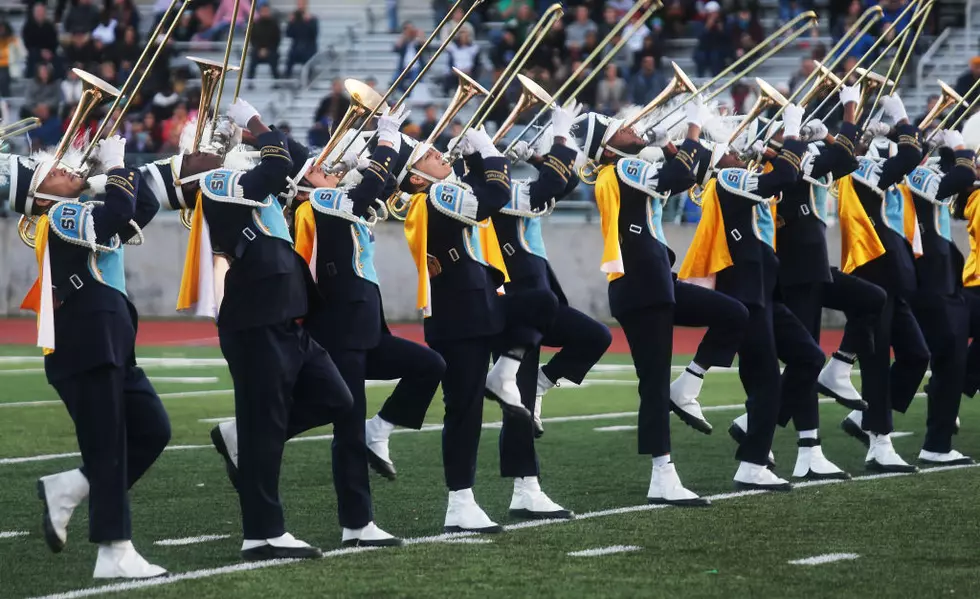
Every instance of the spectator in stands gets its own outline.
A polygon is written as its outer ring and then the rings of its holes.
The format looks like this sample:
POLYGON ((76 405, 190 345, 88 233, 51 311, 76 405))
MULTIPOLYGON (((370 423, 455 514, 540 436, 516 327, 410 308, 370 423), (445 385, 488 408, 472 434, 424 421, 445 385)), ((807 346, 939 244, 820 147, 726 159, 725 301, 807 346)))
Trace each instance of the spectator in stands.
POLYGON ((480 52, 479 48, 473 41, 467 31, 461 30, 454 39, 447 45, 446 50, 449 60, 449 70, 444 80, 443 89, 448 93, 457 87, 457 77, 451 69, 455 68, 474 79, 478 79, 480 75, 479 60, 480 52))
POLYGON ((159 148, 162 143, 161 127, 156 117, 152 111, 148 110, 142 116, 143 129, 147 132, 151 141, 155 148, 159 148))
MULTIPOLYGON (((732 46, 738 49, 745 51, 749 50, 756 45, 762 42, 765 36, 763 28, 756 14, 743 6, 740 10, 729 18, 728 24, 728 28, 732 46), (745 48, 745 36, 748 35, 749 46, 745 48)), ((736 57, 742 55, 736 51, 736 57)))
POLYGON ((92 0, 76 0, 76 3, 68 11, 64 24, 65 33, 79 33, 88 34, 98 25, 100 18, 99 10, 94 6, 92 0))
POLYGON ((514 31, 510 29, 505 29, 502 33, 500 40, 492 47, 490 54, 490 59, 492 64, 495 69, 503 69, 515 58, 518 47, 514 31))
POLYGON ((339 123, 343 116, 350 106, 350 102, 348 98, 341 78, 336 78, 332 80, 331 89, 331 93, 322 100, 314 116, 314 122, 324 122, 326 129, 331 129, 335 124, 339 123))
POLYGON ((565 27, 565 46, 573 56, 580 56, 581 50, 585 43, 586 34, 590 32, 598 33, 598 25, 589 18, 589 10, 587 6, 581 5, 575 8, 575 16, 573 21, 565 27))
MULTIPOLYGON (((117 23, 119 28, 131 27, 139 31, 140 29, 140 18, 139 11, 136 7, 133 0, 112 0, 111 16, 117 23)), ((242 4, 245 8, 245 13, 246 17, 248 13, 248 5, 246 1, 242 0, 242 4)))
MULTIPOLYGON (((71 68, 66 72, 66 78, 60 83, 61 97, 61 104, 68 106, 74 106, 80 101, 83 90, 83 85, 81 80, 71 68)), ((83 68, 82 64, 76 64, 74 68, 83 68)))
MULTIPOLYGON (((461 6, 455 9, 451 18, 440 32, 440 41, 445 41, 448 37, 449 33, 453 30, 462 19, 465 14, 465 12, 461 6)), ((460 29, 460 32, 466 31, 469 33, 470 39, 476 39, 476 33, 473 25, 469 22, 465 22, 460 29)), ((446 14, 444 12, 439 14, 446 14)))
POLYGON ((435 104, 426 104, 424 111, 424 118, 420 125, 420 131, 423 139, 427 138, 435 128, 440 117, 435 104))
POLYGON ((179 102, 174 108, 172 116, 162 123, 161 134, 166 143, 166 145, 173 141, 179 147, 180 134, 184 126, 189 120, 188 106, 186 102, 179 102))
MULTIPOLYGON (((927 114, 933 109, 941 97, 937 94, 930 94, 927 99, 927 104, 923 113, 916 118, 913 122, 917 124, 922 122, 927 114)), ((931 132, 940 122, 941 118, 936 118, 931 124, 921 131, 921 134, 923 138, 931 132)))
POLYGON ((329 140, 330 134, 330 128, 326 123, 326 119, 322 119, 315 122, 308 132, 307 142, 310 147, 322 147, 326 145, 329 140))
MULTIPOLYGON (((597 96, 600 76, 590 80, 578 94, 575 99, 584 105, 589 109, 594 109, 597 105, 597 96)), ((584 78, 588 76, 592 69, 586 68, 576 79, 577 83, 573 86, 576 90, 584 78)), ((573 61, 566 79, 571 77, 571 74, 579 70, 583 61, 573 61)), ((607 67, 616 65, 607 65, 607 67)))
MULTIPOLYGON (((151 102, 150 110, 156 121, 163 121, 171 117, 177 104, 181 99, 180 95, 174 88, 172 81, 168 81, 154 95, 151 102)), ((157 140, 158 144, 162 141, 163 136, 161 131, 157 140)))
POLYGON ((96 26, 91 32, 91 37, 93 42, 97 42, 106 48, 110 47, 114 44, 116 37, 116 33, 118 26, 118 21, 114 18, 109 10, 104 10, 100 19, 96 26))
MULTIPOLYGON (((624 49, 626 53, 634 55, 642 49, 646 41, 651 35, 651 30, 646 23, 640 22, 641 13, 634 15, 628 28, 636 27, 635 33, 629 39, 624 49)), ((607 10, 610 8, 607 4, 607 10)))
MULTIPOLYGON (((508 27, 512 28, 515 32, 518 41, 521 45, 525 40, 529 32, 537 22, 537 16, 530 3, 521 2, 517 7, 513 17, 507 21, 508 27)), ((512 0, 515 3, 519 0, 512 0)))
POLYGON ((142 121, 135 121, 132 124, 128 139, 127 150, 139 154, 150 154, 155 153, 157 149, 150 133, 146 130, 142 121))
POLYGON ((607 4, 603 11, 602 21, 599 26, 598 33, 601 38, 604 38, 613 28, 617 26, 619 19, 616 9, 607 4))
MULTIPOLYGON (((396 42, 392 51, 398 55, 396 66, 392 81, 400 74, 418 51, 421 44, 425 40, 423 32, 415 27, 413 23, 409 22, 403 24, 401 37, 396 42)), ((424 57, 420 57, 420 60, 416 62, 411 71, 402 81, 399 86, 399 89, 405 89, 409 84, 418 74, 421 68, 421 64, 425 62, 424 57)))
POLYGON ((19 78, 22 74, 22 66, 25 55, 25 51, 19 37, 14 34, 12 29, 7 21, 0 21, 0 98, 8 98, 11 94, 11 78, 19 78))
POLYGON ((114 62, 106 60, 102 62, 99 67, 98 76, 109 83, 118 86, 118 72, 114 62))
MULTIPOLYGON (((578 58, 577 54, 566 49, 566 34, 564 21, 558 19, 538 46, 537 50, 527 64, 527 68, 539 68, 544 69, 553 74, 560 70, 563 66, 568 64, 569 60, 574 60, 578 58)), ((586 53, 589 41, 595 38, 595 31, 591 31, 586 34, 586 45, 581 51, 586 53)))
POLYGON ((279 22, 271 7, 268 3, 260 5, 259 11, 254 20, 250 43, 252 56, 249 65, 248 79, 254 79, 258 64, 267 64, 270 68, 273 78, 279 80, 279 57, 278 50, 281 40, 281 31, 279 22))
POLYGON ((136 30, 132 27, 127 27, 123 32, 122 37, 116 41, 112 48, 111 54, 117 68, 124 78, 128 76, 144 48, 144 44, 139 42, 136 30))
POLYGON ((49 63, 54 64, 57 59, 56 55, 59 43, 57 30, 54 24, 48 17, 46 6, 42 3, 35 3, 31 9, 31 14, 23 26, 21 37, 28 54, 27 63, 27 75, 34 76, 38 63, 49 63))
POLYGON ((633 58, 632 68, 634 72, 638 71, 642 62, 645 57, 652 57, 658 67, 661 65, 662 47, 659 42, 660 38, 659 34, 652 34, 643 39, 643 43, 640 49, 634 53, 633 58))
POLYGON ((705 5, 705 16, 704 29, 699 38, 694 55, 698 76, 703 77, 709 75, 715 75, 723 69, 731 54, 730 40, 725 31, 724 24, 724 17, 721 12, 720 6, 717 1, 712 0, 705 5))
POLYGON ((66 62, 75 65, 82 65, 77 68, 88 69, 93 62, 96 62, 95 50, 89 38, 89 34, 79 32, 71 35, 67 43, 63 48, 63 55, 66 62))
POLYGON ((516 17, 521 7, 526 7, 531 10, 535 9, 533 0, 498 0, 496 4, 496 18, 504 22, 516 17))
POLYGON ((244 30, 251 7, 250 0, 239 0, 238 15, 236 20, 234 13, 236 0, 220 0, 217 10, 213 12, 213 17, 209 17, 207 9, 202 10, 199 16, 203 21, 210 20, 211 26, 197 34, 198 39, 205 41, 213 41, 225 39, 228 34, 229 28, 234 20, 236 30, 244 30))
POLYGON ((285 75, 287 79, 293 77, 293 69, 295 65, 303 65, 315 55, 318 49, 318 20, 309 12, 307 0, 297 0, 297 7, 291 16, 286 29, 286 36, 292 40, 287 59, 285 75))
POLYGON ((388 23, 388 31, 392 34, 397 33, 398 17, 398 0, 385 0, 386 12, 388 23))
POLYGON ((809 56, 804 56, 801 61, 801 65, 798 71, 790 78, 789 85, 790 90, 796 90, 810 75, 816 67, 814 60, 809 56))
POLYGON ((60 104, 62 95, 59 82, 54 79, 53 69, 51 65, 45 63, 37 64, 34 77, 28 81, 25 87, 25 97, 30 99, 29 106, 35 108, 40 105, 47 106, 51 112, 55 112, 60 104))
MULTIPOLYGON (((32 150, 38 150, 45 147, 51 147, 58 144, 62 135, 62 122, 53 109, 46 104, 37 104, 34 108, 33 115, 41 120, 40 126, 31 132, 31 139, 33 146, 32 150)), ((42 65, 38 65, 38 70, 41 70, 42 65)))
POLYGON ((173 41, 185 43, 191 41, 198 31, 198 21, 193 18, 194 14, 192 10, 185 10, 181 15, 180 20, 175 28, 171 38, 173 41))
POLYGON ((625 15, 628 10, 633 7, 635 0, 607 0, 606 5, 612 8, 616 11, 618 17, 620 18, 625 15))
POLYGON ((598 87, 596 95, 595 106, 596 111, 604 114, 611 115, 616 113, 623 107, 626 96, 627 87, 625 81, 619 75, 618 68, 614 65, 607 65, 602 80, 598 83, 598 87))
MULTIPOLYGON (((955 91, 969 102, 972 99, 965 96, 980 77, 980 56, 975 56, 969 60, 969 69, 962 74, 957 80, 955 86, 955 91)), ((975 92, 972 97, 977 97, 975 92)))
POLYGON ((639 72, 633 75, 630 81, 627 94, 628 100, 634 104, 641 105, 645 105, 667 86, 668 83, 667 78, 656 69, 655 60, 651 55, 643 58, 639 72))

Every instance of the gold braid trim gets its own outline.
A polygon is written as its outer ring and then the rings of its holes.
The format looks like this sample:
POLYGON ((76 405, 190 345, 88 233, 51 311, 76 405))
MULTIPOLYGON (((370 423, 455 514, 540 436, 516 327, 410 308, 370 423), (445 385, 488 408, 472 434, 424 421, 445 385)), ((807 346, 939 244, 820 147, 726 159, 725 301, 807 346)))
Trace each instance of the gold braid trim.
POLYGON ((286 149, 276 145, 267 145, 262 148, 260 154, 262 160, 268 157, 281 158, 281 159, 290 160, 289 152, 286 149))
POLYGON ((848 154, 853 156, 854 150, 854 145, 851 139, 845 135, 839 133, 835 138, 835 143, 840 145, 848 154))
POLYGON ((110 175, 107 179, 107 186, 111 185, 116 187, 130 196, 134 196, 135 189, 131 182, 125 177, 118 175, 110 175))

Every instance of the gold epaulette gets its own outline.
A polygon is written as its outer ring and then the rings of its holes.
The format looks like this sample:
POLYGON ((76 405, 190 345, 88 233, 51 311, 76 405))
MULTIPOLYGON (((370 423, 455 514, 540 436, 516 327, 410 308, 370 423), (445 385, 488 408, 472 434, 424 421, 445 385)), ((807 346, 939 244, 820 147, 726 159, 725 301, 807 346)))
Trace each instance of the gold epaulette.
POLYGON ((847 136, 842 134, 838 134, 835 138, 835 143, 841 146, 848 154, 853 156, 854 152, 854 145, 851 139, 847 136))
POLYGON ((917 137, 915 135, 903 134, 898 137, 898 145, 908 145, 919 149, 920 147, 917 137))
POLYGON ((366 171, 376 176, 384 182, 387 178, 390 162, 390 157, 387 157, 383 165, 380 163, 372 159, 369 166, 366 171))
POLYGON ((675 155, 675 159, 680 161, 689 169, 693 168, 694 160, 691 154, 684 150, 678 150, 675 155))
POLYGON ((287 160, 291 160, 288 150, 282 146, 276 145, 267 145, 263 147, 262 146, 260 154, 261 159, 270 158, 279 158, 287 160))
POLYGON ((489 169, 485 171, 486 181, 499 183, 510 189, 510 178, 506 172, 507 171, 493 170, 489 169))
POLYGON ((558 158, 550 154, 544 157, 543 166, 552 169, 566 184, 572 173, 572 164, 567 165, 559 160, 558 158))
POLYGON ((974 168, 974 163, 973 159, 964 157, 958 157, 955 162, 955 166, 960 166, 972 169, 974 168))
POLYGON ((135 194, 135 189, 133 181, 134 175, 131 170, 127 177, 126 176, 115 174, 108 176, 106 186, 113 186, 124 192, 131 197, 135 194))
POLYGON ((801 158, 793 152, 784 149, 778 156, 777 158, 780 158, 788 162, 795 170, 799 170, 801 166, 801 158))

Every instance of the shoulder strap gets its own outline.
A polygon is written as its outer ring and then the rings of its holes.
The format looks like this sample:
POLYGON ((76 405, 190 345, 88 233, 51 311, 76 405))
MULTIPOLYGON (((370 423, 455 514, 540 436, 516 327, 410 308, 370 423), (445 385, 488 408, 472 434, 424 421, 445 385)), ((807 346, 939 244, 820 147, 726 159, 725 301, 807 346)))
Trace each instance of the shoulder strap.
POLYGON ((480 226, 476 219, 478 202, 476 195, 467 187, 463 185, 444 182, 433 184, 429 192, 429 201, 436 210, 446 216, 472 226, 480 226))
POLYGON ((661 165, 636 158, 621 158, 617 163, 615 168, 618 179, 625 184, 646 194, 664 200, 670 195, 657 191, 661 165))

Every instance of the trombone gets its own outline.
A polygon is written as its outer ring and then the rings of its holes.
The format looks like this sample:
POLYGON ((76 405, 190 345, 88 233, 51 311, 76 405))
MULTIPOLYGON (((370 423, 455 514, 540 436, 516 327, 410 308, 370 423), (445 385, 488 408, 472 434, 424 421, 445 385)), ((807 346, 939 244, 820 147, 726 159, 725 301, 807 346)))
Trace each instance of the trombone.
POLYGON ((24 134, 40 126, 40 119, 36 117, 30 117, 13 122, 8 125, 0 127, 0 141, 24 134))

